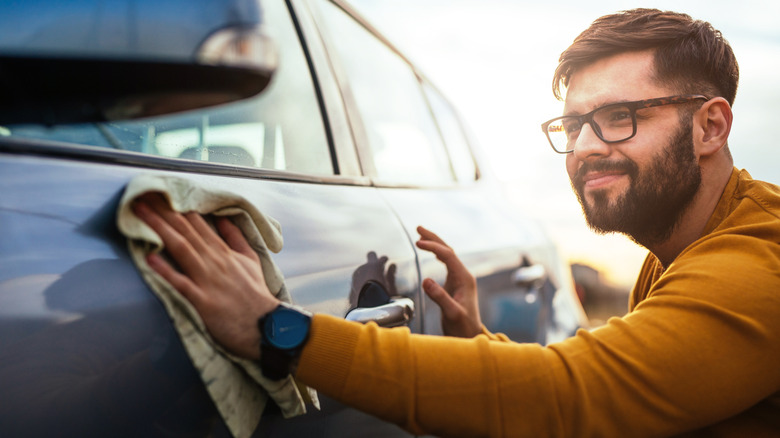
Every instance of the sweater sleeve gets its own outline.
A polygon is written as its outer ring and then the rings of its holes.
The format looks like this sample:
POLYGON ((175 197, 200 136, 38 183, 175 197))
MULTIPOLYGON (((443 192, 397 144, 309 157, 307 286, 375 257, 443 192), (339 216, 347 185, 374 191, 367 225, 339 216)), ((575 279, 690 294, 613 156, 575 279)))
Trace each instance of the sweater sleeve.
POLYGON ((489 339, 493 341, 507 342, 511 342, 511 341, 505 334, 501 333, 494 333, 490 332, 483 324, 482 328, 482 332, 481 334, 486 336, 489 339))
MULTIPOLYGON (((542 367, 541 356, 545 350, 537 344, 519 344, 491 341, 485 334, 468 339, 410 334, 407 328, 383 329, 373 324, 361 325, 325 315, 316 315, 312 323, 310 340, 302 353, 296 377, 326 395, 401 426, 413 433, 449 436, 500 436, 504 427, 501 393, 518 383, 511 383, 509 379, 499 379, 500 367, 493 359, 518 351, 529 351, 525 359, 537 361, 536 367, 542 367)), ((523 390, 526 396, 546 405, 553 403, 554 394, 537 393, 530 387, 523 390)), ((537 416, 542 413, 532 409, 527 415, 537 416)), ((549 387, 549 383, 535 386, 540 389, 549 387)))
MULTIPOLYGON (((398 424, 414 433, 450 436, 670 436, 741 415, 780 390, 780 266, 780 246, 756 243, 755 239, 731 235, 707 240, 685 251, 654 285, 648 296, 625 318, 613 318, 604 326, 591 332, 580 330, 573 338, 548 346, 491 341, 486 334, 467 339, 415 335, 404 329, 383 329, 371 324, 363 326, 320 314, 314 318, 310 340, 303 352, 296 377, 337 400, 398 424)), ((772 415, 779 418, 776 405, 772 415)))

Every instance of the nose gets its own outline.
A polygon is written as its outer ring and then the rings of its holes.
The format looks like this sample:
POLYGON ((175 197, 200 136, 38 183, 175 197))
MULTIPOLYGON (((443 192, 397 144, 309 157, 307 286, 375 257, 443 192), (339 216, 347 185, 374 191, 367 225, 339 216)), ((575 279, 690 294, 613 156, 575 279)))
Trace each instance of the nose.
POLYGON ((611 149, 610 145, 601 140, 594 131, 591 123, 586 123, 581 127, 580 132, 575 142, 573 155, 577 157, 578 160, 586 160, 593 157, 602 157, 611 154, 611 149))

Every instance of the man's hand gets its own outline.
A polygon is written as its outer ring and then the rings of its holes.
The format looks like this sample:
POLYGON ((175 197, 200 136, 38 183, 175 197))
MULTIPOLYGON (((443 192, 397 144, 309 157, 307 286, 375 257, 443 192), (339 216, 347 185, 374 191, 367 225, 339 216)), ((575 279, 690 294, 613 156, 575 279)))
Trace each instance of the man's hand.
POLYGON ((416 229, 422 238, 415 244, 420 248, 432 252, 447 268, 447 277, 443 288, 430 278, 426 278, 423 282, 423 287, 428 296, 439 305, 442 311, 442 325, 445 336, 472 337, 482 333, 482 325, 479 313, 476 280, 466 268, 451 248, 437 235, 422 227, 416 229))
POLYGON ((158 254, 150 254, 147 259, 149 266, 166 280, 196 308, 213 338, 232 353, 256 360, 259 356, 260 335, 257 325, 258 318, 273 310, 280 303, 267 288, 258 256, 248 244, 240 229, 225 217, 216 218, 216 225, 219 235, 212 230, 201 215, 193 212, 182 214, 173 211, 160 194, 147 194, 138 199, 133 206, 135 214, 155 231, 162 238, 166 250, 179 267, 179 272, 158 254))

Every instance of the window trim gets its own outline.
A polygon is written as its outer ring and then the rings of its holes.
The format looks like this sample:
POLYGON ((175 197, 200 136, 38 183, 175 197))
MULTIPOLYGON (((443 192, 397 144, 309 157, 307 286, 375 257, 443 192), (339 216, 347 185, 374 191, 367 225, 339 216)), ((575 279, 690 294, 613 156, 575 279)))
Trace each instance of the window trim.
POLYGON ((230 177, 288 181, 341 185, 371 186, 370 179, 361 176, 317 175, 218 163, 157 156, 131 151, 115 150, 47 140, 20 138, 0 138, 0 153, 43 156, 78 160, 84 162, 91 162, 138 167, 153 170, 165 170, 230 177))
POLYGON ((307 1, 293 0, 286 0, 289 12, 304 51, 304 55, 309 67, 318 101, 327 132, 327 137, 336 174, 347 177, 361 177, 365 174, 363 170, 347 112, 347 105, 342 96, 340 85, 328 52, 327 44, 317 23, 319 18, 316 12, 307 1))

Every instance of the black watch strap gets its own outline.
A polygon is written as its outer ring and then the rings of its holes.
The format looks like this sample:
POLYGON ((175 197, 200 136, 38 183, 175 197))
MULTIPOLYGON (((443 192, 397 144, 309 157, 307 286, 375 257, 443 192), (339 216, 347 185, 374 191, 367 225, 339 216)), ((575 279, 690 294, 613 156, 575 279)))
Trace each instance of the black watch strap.
POLYGON ((273 380, 281 380, 290 374, 292 362, 295 358, 288 352, 284 351, 263 343, 261 343, 260 367, 263 374, 266 378, 273 380))

